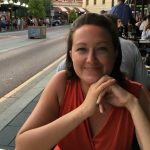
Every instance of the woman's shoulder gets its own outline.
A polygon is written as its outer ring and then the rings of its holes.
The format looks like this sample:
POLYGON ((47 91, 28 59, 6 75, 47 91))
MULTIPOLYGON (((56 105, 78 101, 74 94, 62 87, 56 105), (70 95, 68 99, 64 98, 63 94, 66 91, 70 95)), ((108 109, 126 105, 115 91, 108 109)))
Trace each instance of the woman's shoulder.
POLYGON ((54 86, 55 84, 57 87, 57 89, 60 87, 64 86, 66 82, 67 78, 67 71, 65 70, 61 70, 63 71, 60 71, 54 74, 53 76, 49 81, 48 86, 49 84, 54 86))
POLYGON ((57 96, 59 101, 62 100, 63 96, 64 96, 66 84, 67 78, 67 71, 65 70, 61 70, 63 71, 60 71, 55 74, 54 75, 49 81, 47 87, 48 85, 48 89, 49 88, 55 92, 57 96))
POLYGON ((56 72, 52 79, 53 80, 57 80, 54 82, 58 82, 62 81, 62 82, 67 80, 67 71, 65 70, 61 70, 63 71, 56 72))

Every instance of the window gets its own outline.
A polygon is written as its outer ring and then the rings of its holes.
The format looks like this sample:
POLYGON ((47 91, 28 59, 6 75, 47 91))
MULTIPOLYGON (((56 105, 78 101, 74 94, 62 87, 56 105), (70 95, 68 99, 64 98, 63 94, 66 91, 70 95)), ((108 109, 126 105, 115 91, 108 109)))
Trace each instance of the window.
POLYGON ((105 4, 105 0, 102 0, 102 4, 105 4))
POLYGON ((89 0, 86 0, 86 5, 89 5, 89 0))
POLYGON ((96 5, 96 0, 94 0, 94 5, 96 5))

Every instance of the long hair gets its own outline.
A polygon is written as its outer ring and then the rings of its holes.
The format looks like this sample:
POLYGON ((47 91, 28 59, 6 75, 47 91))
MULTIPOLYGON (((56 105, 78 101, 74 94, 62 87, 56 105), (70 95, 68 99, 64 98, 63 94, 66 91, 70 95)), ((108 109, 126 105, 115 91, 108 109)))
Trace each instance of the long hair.
POLYGON ((99 27, 103 27, 104 28, 109 32, 112 39, 113 44, 114 48, 118 53, 114 66, 112 72, 110 76, 111 76, 117 80, 117 81, 121 81, 123 80, 123 76, 120 70, 120 68, 122 57, 121 49, 119 40, 113 25, 107 17, 105 17, 105 16, 93 13, 86 13, 88 14, 84 14, 77 18, 72 25, 68 36, 67 44, 67 48, 66 65, 66 69, 68 73, 68 79, 77 79, 78 77, 75 72, 74 69, 72 60, 70 56, 70 50, 72 49, 73 39, 73 35, 76 30, 84 25, 95 25, 99 27))

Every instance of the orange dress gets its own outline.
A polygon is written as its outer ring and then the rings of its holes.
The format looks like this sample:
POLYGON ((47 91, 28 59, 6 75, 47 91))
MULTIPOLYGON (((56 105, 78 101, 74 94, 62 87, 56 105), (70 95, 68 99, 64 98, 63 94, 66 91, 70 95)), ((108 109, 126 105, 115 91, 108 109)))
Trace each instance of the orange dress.
MULTIPOLYGON (((107 120, 102 130, 94 137, 91 136, 90 129, 87 119, 83 122, 76 128, 58 143, 58 145, 53 149, 56 150, 130 150, 132 149, 132 145, 133 139, 135 133, 134 129, 134 125, 130 114, 127 110, 128 109, 124 108, 112 107, 111 111, 107 120)), ((63 103, 60 109, 60 116, 62 116, 75 109, 83 102, 84 98, 83 93, 81 87, 80 81, 74 80, 68 80, 66 84, 66 90, 63 103)), ((126 80, 123 85, 125 86, 122 86, 137 97, 140 92, 141 86, 140 84, 135 82, 126 80)))

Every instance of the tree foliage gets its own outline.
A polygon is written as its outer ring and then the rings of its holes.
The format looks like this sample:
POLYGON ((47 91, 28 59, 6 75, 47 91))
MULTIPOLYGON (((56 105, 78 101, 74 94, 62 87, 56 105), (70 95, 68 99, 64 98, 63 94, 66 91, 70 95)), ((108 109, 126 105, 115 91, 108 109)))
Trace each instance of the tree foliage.
POLYGON ((29 0, 20 0, 21 3, 25 3, 28 4, 29 2, 29 0))
POLYGON ((52 5, 51 1, 49 0, 44 0, 44 4, 45 12, 47 17, 50 17, 50 12, 52 5))
POLYGON ((76 10, 72 10, 69 15, 69 22, 72 23, 78 16, 76 12, 74 11, 76 10))
POLYGON ((42 0, 29 0, 28 7, 29 11, 29 15, 30 14, 35 17, 38 18, 44 18, 46 15, 44 5, 44 1, 42 0))

